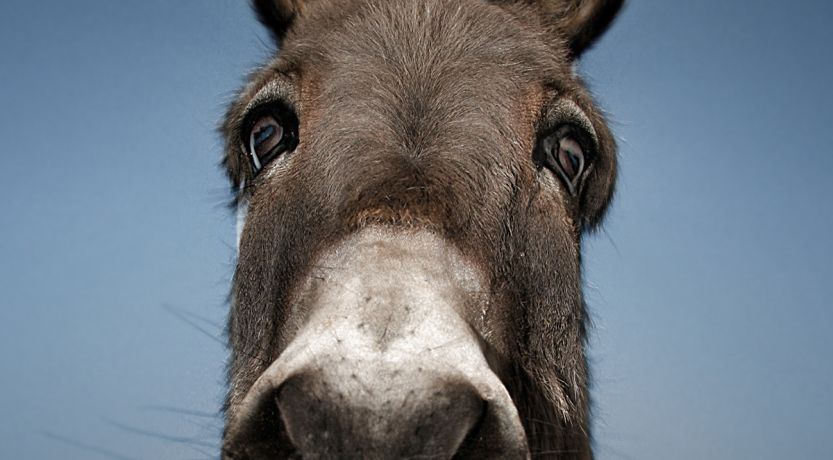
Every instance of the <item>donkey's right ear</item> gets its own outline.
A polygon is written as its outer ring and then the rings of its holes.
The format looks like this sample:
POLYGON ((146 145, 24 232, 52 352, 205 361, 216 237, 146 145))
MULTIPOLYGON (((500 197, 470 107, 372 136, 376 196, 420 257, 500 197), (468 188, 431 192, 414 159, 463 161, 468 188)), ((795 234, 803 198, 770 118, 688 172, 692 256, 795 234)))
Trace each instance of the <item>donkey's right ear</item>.
POLYGON ((257 15, 260 22, 269 29, 277 44, 283 38, 294 20, 301 13, 303 0, 252 0, 252 5, 257 15))

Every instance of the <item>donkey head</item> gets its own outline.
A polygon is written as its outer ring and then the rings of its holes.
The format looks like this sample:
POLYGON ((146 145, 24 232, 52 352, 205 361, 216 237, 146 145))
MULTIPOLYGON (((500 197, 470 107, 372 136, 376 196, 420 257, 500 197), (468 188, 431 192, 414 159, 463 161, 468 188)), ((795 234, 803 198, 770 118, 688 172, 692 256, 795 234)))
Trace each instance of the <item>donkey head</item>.
POLYGON ((575 60, 604 32, 622 4, 617 0, 259 0, 254 2, 258 15, 280 45, 280 54, 253 75, 229 110, 223 128, 226 144, 225 162, 240 211, 239 249, 228 332, 232 351, 223 459, 350 457, 513 458, 539 454, 565 458, 590 458, 585 340, 586 314, 581 290, 580 243, 582 234, 599 224, 612 193, 616 168, 614 140, 574 69, 575 60))

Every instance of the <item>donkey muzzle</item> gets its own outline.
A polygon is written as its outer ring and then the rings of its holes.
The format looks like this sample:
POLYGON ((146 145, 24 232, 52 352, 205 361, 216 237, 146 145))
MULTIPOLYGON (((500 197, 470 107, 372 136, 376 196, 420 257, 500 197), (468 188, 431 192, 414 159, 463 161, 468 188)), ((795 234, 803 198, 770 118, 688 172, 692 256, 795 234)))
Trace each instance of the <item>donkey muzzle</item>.
POLYGON ((482 340, 466 318, 486 300, 483 278, 455 248, 431 232, 380 228, 368 228, 351 237, 321 256, 295 297, 292 314, 299 319, 297 333, 274 363, 260 376, 237 409, 232 412, 224 446, 224 459, 305 458, 524 458, 529 456, 524 431, 510 395, 487 360, 482 340))

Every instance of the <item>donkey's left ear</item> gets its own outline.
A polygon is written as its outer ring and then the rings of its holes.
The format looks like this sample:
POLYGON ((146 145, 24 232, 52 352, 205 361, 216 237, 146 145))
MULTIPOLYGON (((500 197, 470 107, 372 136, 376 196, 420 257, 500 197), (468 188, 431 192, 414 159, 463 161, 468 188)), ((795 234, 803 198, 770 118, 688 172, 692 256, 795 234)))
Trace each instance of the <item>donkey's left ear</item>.
POLYGON ((608 29, 622 7, 624 0, 532 0, 541 9, 548 26, 555 28, 566 40, 572 57, 577 58, 585 51, 608 29))
POLYGON ((260 22, 268 28, 277 44, 283 38, 297 16, 301 13, 303 0, 252 0, 252 6, 256 13, 260 22))

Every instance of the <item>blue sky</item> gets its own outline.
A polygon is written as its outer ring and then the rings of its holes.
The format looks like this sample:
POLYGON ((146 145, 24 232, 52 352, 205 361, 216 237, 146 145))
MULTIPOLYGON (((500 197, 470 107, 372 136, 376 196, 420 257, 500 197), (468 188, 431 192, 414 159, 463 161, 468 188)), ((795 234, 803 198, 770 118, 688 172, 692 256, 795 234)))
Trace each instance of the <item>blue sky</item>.
MULTIPOLYGON (((833 358, 833 241, 831 237, 833 184, 833 52, 833 7, 827 2, 632 1, 610 33, 580 65, 601 105, 609 112, 621 146, 621 184, 604 232, 587 239, 585 250, 587 293, 595 324, 591 337, 598 459, 833 458, 833 358)), ((244 73, 269 56, 269 41, 242 1, 205 2, 196 0, 131 2, 4 0, 0 7, 0 183, 5 188, 0 201, 0 366, 0 458, 211 458, 218 441, 226 351, 218 340, 226 313, 225 297, 233 268, 234 236, 215 126, 244 73)))

